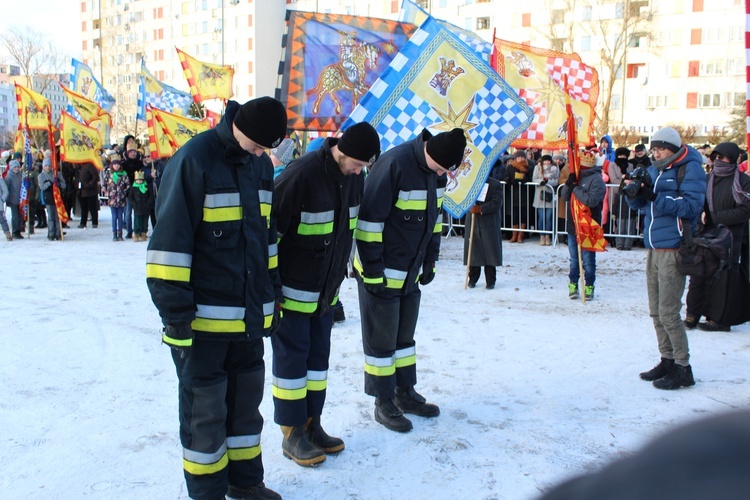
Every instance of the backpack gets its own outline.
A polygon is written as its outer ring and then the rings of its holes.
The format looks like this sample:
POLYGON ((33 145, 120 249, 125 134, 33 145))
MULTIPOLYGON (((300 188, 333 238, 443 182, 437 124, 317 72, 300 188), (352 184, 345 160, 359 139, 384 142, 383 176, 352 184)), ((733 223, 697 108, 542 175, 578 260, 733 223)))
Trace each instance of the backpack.
POLYGON ((712 281, 725 269, 732 263, 732 249, 733 241, 731 232, 725 225, 719 225, 700 232, 693 236, 690 230, 685 231, 685 239, 679 247, 677 255, 677 271, 684 275, 708 278, 712 281))

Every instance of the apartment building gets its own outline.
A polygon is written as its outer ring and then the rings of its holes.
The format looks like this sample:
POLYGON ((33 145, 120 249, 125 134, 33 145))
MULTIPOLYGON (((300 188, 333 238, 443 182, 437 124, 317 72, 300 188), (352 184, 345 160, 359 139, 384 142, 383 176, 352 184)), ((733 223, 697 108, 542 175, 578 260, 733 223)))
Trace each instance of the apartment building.
MULTIPOLYGON (((89 65, 98 79, 117 101, 113 114, 113 142, 127 133, 142 135, 146 125, 136 120, 139 77, 142 58, 156 79, 187 92, 188 88, 175 48, 179 48, 198 60, 216 64, 231 65, 235 70, 233 98, 242 102, 261 95, 273 95, 276 86, 278 62, 281 56, 281 39, 284 28, 285 2, 281 0, 81 0, 82 61, 89 65)), ((209 110, 220 111, 223 104, 216 100, 203 102, 209 110)))

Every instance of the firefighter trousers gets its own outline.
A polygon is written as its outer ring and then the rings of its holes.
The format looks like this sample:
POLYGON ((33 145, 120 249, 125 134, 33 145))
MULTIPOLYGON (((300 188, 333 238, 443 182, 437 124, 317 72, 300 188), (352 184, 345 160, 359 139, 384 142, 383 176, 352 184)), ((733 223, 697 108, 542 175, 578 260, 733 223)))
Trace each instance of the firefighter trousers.
POLYGON ((308 419, 321 416, 326 397, 327 381, 327 373, 329 365, 331 331, 333 323, 333 309, 319 317, 286 314, 283 318, 279 330, 271 337, 273 352, 273 381, 272 388, 275 411, 274 420, 277 424, 285 426, 300 426, 305 424, 308 419))
POLYGON ((189 356, 181 359, 179 351, 171 351, 179 382, 180 441, 183 447, 183 465, 189 496, 195 499, 209 499, 224 498, 229 484, 246 489, 263 481, 263 469, 260 442, 263 420, 258 408, 263 398, 264 374, 264 347, 262 339, 235 342, 204 340, 196 337, 189 356))
POLYGON ((405 295, 392 296, 388 295, 377 295, 369 292, 360 281, 358 287, 364 353, 365 357, 365 393, 382 399, 389 399, 394 397, 396 387, 410 387, 416 385, 416 353, 414 336, 419 313, 421 293, 418 289, 405 295))

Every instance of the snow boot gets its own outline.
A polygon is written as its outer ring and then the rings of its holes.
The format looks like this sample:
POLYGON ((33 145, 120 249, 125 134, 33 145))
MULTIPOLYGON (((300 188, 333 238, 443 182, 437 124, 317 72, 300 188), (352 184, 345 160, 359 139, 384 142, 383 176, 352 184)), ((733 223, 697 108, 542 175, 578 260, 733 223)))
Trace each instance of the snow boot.
POLYGON ((117 231, 117 241, 124 241, 122 234, 122 231, 117 231))
POLYGON ((518 229, 518 225, 513 225, 512 228, 514 229, 513 233, 512 231, 512 237, 509 241, 510 243, 514 243, 517 242, 519 233, 518 231, 514 231, 517 229, 518 229))
POLYGON ((425 398, 416 392, 413 387, 406 388, 396 387, 395 391, 396 399, 396 404, 403 412, 429 418, 439 416, 440 412, 438 405, 427 403, 425 398))
POLYGON ((688 313, 686 316, 685 320, 683 322, 686 328, 687 329, 691 330, 695 328, 699 321, 700 317, 696 315, 688 313))
POLYGON ((309 418, 305 428, 305 435, 308 441, 323 451, 327 454, 335 454, 345 449, 345 445, 343 440, 337 437, 329 436, 322 427, 320 422, 321 418, 320 416, 313 418, 309 418))
POLYGON ((701 322, 697 324, 698 330, 707 331, 729 332, 731 328, 727 325, 720 324, 712 320, 708 320, 705 322, 701 322))
POLYGON ((227 497, 231 499, 244 500, 280 500, 283 498, 279 494, 265 486, 263 482, 262 482, 254 486, 247 488, 242 488, 230 485, 228 488, 227 497))
POLYGON ((7 241, 12 241, 13 239, 12 235, 11 235, 10 231, 5 231, 4 233, 7 241))
POLYGON ((695 385, 695 381, 693 375, 692 370, 690 365, 685 366, 679 365, 675 363, 665 376, 654 381, 653 382, 654 387, 665 390, 673 390, 678 389, 681 387, 687 387, 695 385))
POLYGON ((404 416, 403 412, 395 405, 393 399, 388 399, 376 398, 375 403, 375 413, 374 411, 375 420, 388 428, 397 432, 407 432, 413 429, 412 422, 404 416))
POLYGON ((594 296, 594 285, 585 285, 584 288, 585 297, 587 301, 592 300, 593 300, 594 296))
POLYGON ((333 308, 333 319, 335 323, 340 323, 345 321, 346 320, 344 308, 342 307, 337 306, 333 308))
POLYGON ((570 299, 574 300, 579 298, 578 284, 576 283, 569 283, 568 288, 569 286, 569 299, 570 299))
POLYGON ((148 236, 147 233, 141 233, 141 241, 145 241, 144 242, 148 240, 148 236))
POLYGON ((113 231, 113 236, 112 241, 119 241, 117 236, 117 232, 115 231, 113 231))
POLYGON ((639 375, 642 380, 649 381, 654 381, 659 379, 665 376, 671 370, 675 363, 673 359, 661 358, 661 362, 652 369, 648 371, 640 373, 639 375))
MULTIPOLYGON (((523 243, 525 235, 525 233, 521 231, 519 231, 518 234, 517 243, 523 243)), ((526 228, 526 224, 521 224, 519 228, 525 230, 526 228)))
POLYGON ((305 436, 305 430, 304 426, 280 426, 284 437, 282 443, 282 448, 284 456, 294 461, 301 466, 310 467, 314 466, 326 460, 326 455, 324 451, 310 443, 305 436))

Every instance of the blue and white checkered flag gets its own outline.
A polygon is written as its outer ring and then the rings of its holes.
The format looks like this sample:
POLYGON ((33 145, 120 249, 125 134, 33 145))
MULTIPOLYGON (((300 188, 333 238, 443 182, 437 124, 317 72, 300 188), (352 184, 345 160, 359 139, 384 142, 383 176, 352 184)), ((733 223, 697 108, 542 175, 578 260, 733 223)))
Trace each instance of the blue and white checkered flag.
POLYGON ((341 128, 345 129, 355 123, 368 122, 375 127, 381 138, 381 149, 386 150, 416 137, 424 127, 435 133, 462 127, 467 137, 467 147, 462 165, 449 177, 444 206, 454 217, 460 217, 474 204, 496 159, 532 122, 533 112, 525 102, 492 68, 479 53, 467 45, 453 32, 430 17, 420 27, 362 99, 341 128))
POLYGON ((187 116, 191 105, 193 101, 192 95, 187 92, 180 91, 168 85, 157 80, 147 69, 144 62, 142 60, 138 98, 138 111, 137 118, 146 121, 146 103, 158 109, 183 116, 187 116))

